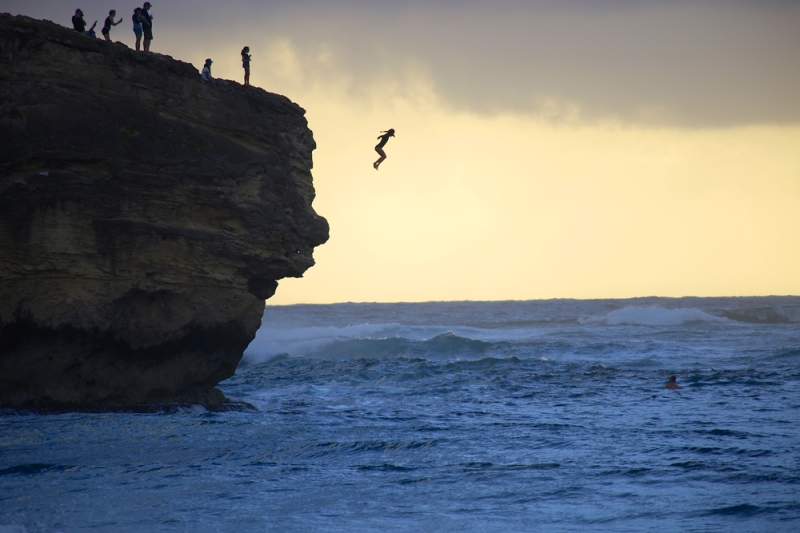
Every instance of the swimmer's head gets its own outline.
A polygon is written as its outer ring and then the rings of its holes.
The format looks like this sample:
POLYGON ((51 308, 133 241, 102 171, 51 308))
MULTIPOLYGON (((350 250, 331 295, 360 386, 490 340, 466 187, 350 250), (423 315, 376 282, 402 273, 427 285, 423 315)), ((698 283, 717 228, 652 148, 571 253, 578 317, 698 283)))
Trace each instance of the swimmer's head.
POLYGON ((675 375, 671 375, 670 377, 669 375, 669 382, 676 382, 676 377, 675 375))

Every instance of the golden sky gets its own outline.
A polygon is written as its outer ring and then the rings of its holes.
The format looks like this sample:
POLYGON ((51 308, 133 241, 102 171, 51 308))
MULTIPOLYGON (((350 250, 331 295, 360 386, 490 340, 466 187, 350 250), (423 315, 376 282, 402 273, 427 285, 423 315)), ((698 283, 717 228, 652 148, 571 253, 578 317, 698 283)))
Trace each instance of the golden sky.
MULTIPOLYGON (((174 1, 154 6, 154 49, 200 66, 206 57, 214 58, 213 75, 241 81, 240 49, 247 44, 253 56, 251 83, 286 96, 304 107, 318 147, 314 154, 315 209, 331 223, 331 241, 314 251, 317 263, 302 279, 282 280, 272 304, 362 301, 495 300, 511 299, 800 294, 800 30, 800 2, 569 0, 563 1, 433 2, 297 1, 268 3, 231 0, 225 3, 174 1), (377 173, 372 167, 377 134, 391 127, 398 133, 386 146, 388 158, 377 173)), ((12 1, 4 10, 70 24, 61 2, 43 0, 33 8, 12 1)), ((103 19, 108 3, 95 0, 81 4, 88 20, 103 19)), ((117 9, 126 20, 111 35, 132 45, 128 10, 117 9)))

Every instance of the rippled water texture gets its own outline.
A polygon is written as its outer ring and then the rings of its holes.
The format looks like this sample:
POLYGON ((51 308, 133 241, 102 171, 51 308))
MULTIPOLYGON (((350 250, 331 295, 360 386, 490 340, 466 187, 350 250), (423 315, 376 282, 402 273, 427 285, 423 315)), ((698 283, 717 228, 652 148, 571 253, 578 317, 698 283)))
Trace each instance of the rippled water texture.
POLYGON ((36 415, 8 412, 0 417, 0 525, 23 524, 29 532, 260 531, 799 531, 800 519, 800 298, 662 300, 393 304, 267 307, 263 326, 234 377, 221 385, 227 396, 253 404, 254 411, 211 413, 199 406, 160 414, 85 414, 36 415), (668 375, 677 374, 682 390, 663 390, 668 375))

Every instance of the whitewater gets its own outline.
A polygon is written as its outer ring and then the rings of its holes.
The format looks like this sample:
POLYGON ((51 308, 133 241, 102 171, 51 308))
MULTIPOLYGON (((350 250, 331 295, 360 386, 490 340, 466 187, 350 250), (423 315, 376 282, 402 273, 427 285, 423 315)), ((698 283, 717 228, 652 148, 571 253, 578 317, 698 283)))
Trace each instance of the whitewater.
POLYGON ((39 414, 7 410, 0 417, 0 526, 28 532, 421 531, 704 531, 800 531, 800 297, 574 300, 267 306, 257 336, 246 351, 235 375, 219 386, 241 408, 230 411, 210 411, 200 406, 178 406, 153 413, 81 413, 39 414), (676 375, 681 390, 664 390, 669 375, 676 375))

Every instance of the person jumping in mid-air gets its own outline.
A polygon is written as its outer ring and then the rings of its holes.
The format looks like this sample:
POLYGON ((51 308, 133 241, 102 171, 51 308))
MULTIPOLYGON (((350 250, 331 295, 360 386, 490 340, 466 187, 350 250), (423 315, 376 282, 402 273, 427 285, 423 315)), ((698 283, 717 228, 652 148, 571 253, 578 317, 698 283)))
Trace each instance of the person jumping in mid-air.
POLYGON ((381 156, 373 165, 373 166, 377 171, 379 166, 387 157, 383 149, 390 137, 394 137, 395 129, 388 129, 390 130, 380 132, 384 134, 377 137, 380 141, 375 147, 376 152, 381 156))

